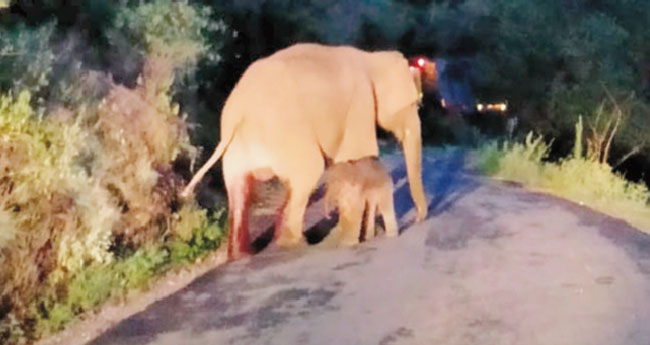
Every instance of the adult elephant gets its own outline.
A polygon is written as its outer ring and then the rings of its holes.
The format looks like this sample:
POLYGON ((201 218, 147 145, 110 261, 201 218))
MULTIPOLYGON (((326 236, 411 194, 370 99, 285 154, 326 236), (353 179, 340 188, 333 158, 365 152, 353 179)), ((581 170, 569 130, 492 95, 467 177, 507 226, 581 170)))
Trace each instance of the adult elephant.
POLYGON ((389 51, 369 52, 346 46, 327 46, 315 44, 296 44, 256 61, 249 66, 226 100, 221 116, 221 140, 211 157, 199 170, 181 194, 187 198, 205 173, 223 156, 223 174, 228 196, 229 212, 229 257, 236 258, 251 251, 246 219, 252 181, 266 181, 277 176, 290 191, 281 216, 276 219, 275 242, 283 247, 303 242, 303 219, 309 198, 325 169, 325 159, 334 163, 344 162, 370 156, 378 156, 376 124, 390 132, 401 142, 406 161, 410 191, 417 210, 417 220, 426 219, 427 207, 421 179, 421 132, 418 114, 419 92, 413 75, 402 53, 389 51))

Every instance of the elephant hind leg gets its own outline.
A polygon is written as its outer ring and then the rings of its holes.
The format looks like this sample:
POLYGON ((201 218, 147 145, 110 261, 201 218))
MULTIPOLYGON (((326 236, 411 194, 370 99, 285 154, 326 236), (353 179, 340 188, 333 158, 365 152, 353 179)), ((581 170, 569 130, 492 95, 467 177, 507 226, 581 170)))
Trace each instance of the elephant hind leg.
POLYGON ((275 238, 276 242, 279 246, 288 247, 295 246, 304 243, 305 239, 303 235, 305 213, 311 194, 316 188, 324 170, 324 163, 321 156, 315 156, 313 155, 305 158, 305 162, 303 167, 294 169, 288 172, 283 179, 288 189, 287 199, 281 216, 277 221, 275 238))
POLYGON ((304 190, 290 188, 289 195, 281 213, 278 216, 276 220, 276 230, 274 239, 279 246, 284 247, 290 247, 300 245, 303 241, 303 229, 304 217, 309 199, 309 194, 305 194, 304 190))
POLYGON ((248 219, 247 215, 250 204, 250 199, 251 185, 254 179, 250 176, 238 178, 227 186, 228 191, 229 215, 228 250, 228 259, 237 259, 251 254, 252 251, 248 226, 248 219))

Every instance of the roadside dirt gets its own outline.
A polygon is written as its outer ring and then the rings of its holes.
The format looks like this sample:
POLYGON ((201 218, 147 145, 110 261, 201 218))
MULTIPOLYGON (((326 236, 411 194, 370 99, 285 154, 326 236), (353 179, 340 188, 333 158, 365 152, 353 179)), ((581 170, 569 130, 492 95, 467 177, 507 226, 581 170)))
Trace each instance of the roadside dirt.
POLYGON ((122 300, 112 300, 93 313, 89 313, 85 315, 58 334, 41 340, 34 345, 82 345, 87 343, 125 319, 144 310, 152 304, 183 289, 198 277, 226 262, 226 253, 221 249, 186 269, 169 272, 152 283, 149 289, 145 291, 136 291, 122 300))

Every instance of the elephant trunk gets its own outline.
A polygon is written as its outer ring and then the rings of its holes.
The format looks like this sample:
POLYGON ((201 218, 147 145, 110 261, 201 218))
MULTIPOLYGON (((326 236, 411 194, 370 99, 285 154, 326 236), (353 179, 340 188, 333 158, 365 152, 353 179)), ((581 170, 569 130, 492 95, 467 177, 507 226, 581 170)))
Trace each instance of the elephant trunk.
POLYGON ((406 115, 404 130, 403 135, 401 139, 403 152, 405 157, 406 166, 411 196, 415 205, 417 213, 416 221, 421 221, 427 218, 427 203, 423 187, 421 170, 422 164, 422 146, 420 120, 416 110, 414 113, 406 115))

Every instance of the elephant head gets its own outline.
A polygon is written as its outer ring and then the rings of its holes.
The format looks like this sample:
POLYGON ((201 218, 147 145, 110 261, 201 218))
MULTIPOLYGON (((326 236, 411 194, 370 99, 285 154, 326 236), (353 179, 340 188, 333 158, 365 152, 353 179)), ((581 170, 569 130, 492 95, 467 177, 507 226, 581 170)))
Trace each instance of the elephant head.
POLYGON ((406 163, 407 172, 411 195, 416 207, 418 221, 425 219, 427 215, 427 204, 423 188, 421 173, 421 151, 422 146, 420 121, 418 113, 418 107, 421 96, 419 89, 417 74, 414 78, 407 61, 401 53, 395 52, 373 52, 368 55, 369 78, 372 83, 376 105, 377 124, 382 128, 392 133, 401 143, 406 163))

